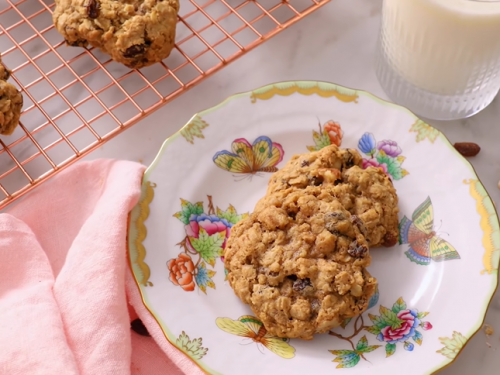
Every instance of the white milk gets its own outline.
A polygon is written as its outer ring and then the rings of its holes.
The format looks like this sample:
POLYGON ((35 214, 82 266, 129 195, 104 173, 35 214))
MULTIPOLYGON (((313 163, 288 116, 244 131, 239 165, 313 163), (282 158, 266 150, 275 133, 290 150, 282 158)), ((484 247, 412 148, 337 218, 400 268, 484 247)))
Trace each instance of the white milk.
POLYGON ((411 84, 421 89, 440 95, 461 95, 465 93, 472 93, 497 80, 496 76, 500 75, 500 1, 479 2, 468 0, 384 0, 381 47, 385 52, 385 58, 394 71, 411 84))

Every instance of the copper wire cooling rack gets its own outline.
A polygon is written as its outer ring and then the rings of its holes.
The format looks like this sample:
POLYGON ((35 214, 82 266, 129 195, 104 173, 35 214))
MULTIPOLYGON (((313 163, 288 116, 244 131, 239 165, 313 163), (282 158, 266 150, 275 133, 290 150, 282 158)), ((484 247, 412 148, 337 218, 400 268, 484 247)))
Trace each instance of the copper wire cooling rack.
POLYGON ((181 0, 181 10, 178 17, 176 45, 170 56, 161 63, 139 70, 131 70, 113 61, 99 50, 91 48, 66 47, 62 38, 53 26, 51 17, 54 0, 0 0, 0 51, 3 63, 14 72, 10 81, 23 91, 24 106, 20 125, 11 136, 0 136, 0 209, 7 205, 66 167, 221 68, 328 2, 330 0, 181 0))

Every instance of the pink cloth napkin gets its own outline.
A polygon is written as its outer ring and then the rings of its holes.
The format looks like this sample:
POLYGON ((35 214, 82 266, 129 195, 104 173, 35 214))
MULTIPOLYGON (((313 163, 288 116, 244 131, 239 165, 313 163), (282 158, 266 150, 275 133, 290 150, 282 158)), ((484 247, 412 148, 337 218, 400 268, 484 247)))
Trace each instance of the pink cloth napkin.
POLYGON ((129 267, 126 254, 127 215, 139 199, 141 180, 144 167, 139 164, 125 161, 98 160, 78 163, 44 184, 0 215, 0 374, 16 375, 20 374, 67 375, 143 374, 200 375, 202 371, 166 340, 158 324, 145 308, 129 267), (141 336, 130 329, 130 322, 138 317, 141 319, 152 337, 141 336))

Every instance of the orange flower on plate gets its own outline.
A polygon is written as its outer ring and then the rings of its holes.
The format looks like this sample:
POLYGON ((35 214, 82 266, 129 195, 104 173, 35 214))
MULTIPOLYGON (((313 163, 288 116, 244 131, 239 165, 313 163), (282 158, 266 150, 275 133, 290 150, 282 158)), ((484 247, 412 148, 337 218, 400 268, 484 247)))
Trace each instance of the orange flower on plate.
POLYGON ((167 262, 167 266, 170 272, 169 278, 171 282, 175 285, 180 286, 186 291, 193 291, 195 287, 193 272, 196 269, 191 258, 189 255, 182 253, 176 259, 172 259, 167 262))
POLYGON ((343 135, 342 133, 341 126, 337 123, 331 120, 324 124, 324 130, 328 135, 332 144, 333 144, 340 147, 342 140, 343 135))

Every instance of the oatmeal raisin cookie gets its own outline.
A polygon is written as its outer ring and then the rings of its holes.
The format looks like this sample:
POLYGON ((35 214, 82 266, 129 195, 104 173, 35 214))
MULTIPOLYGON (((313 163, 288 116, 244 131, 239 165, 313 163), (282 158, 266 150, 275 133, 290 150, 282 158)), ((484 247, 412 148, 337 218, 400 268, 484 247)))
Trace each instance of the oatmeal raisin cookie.
POLYGON ((57 30, 62 34, 68 45, 85 47, 89 44, 111 55, 112 59, 129 67, 135 69, 143 67, 159 62, 168 57, 174 45, 177 16, 179 9, 179 0, 56 0, 56 5, 53 15, 53 21, 57 30))
POLYGON ((347 318, 357 316, 367 309, 370 298, 375 290, 377 282, 366 270, 371 261, 367 242, 354 218, 342 205, 327 186, 308 186, 300 190, 292 188, 277 191, 262 198, 251 215, 233 227, 224 252, 228 280, 235 293, 242 301, 250 306, 257 318, 261 320, 269 333, 279 337, 312 339, 314 334, 326 332, 338 326, 347 318))
POLYGON ((5 81, 10 77, 10 72, 2 63, 0 55, 0 134, 5 135, 11 135, 19 122, 23 101, 22 95, 15 86, 5 81))
POLYGON ((362 158, 356 150, 339 148, 335 145, 331 145, 316 152, 296 155, 281 169, 270 178, 267 194, 286 189, 302 190, 309 186, 328 186, 332 193, 350 213, 358 217, 358 222, 367 240, 370 247, 384 246, 388 247, 396 244, 398 236, 398 200, 395 189, 390 179, 380 168, 371 167, 362 170, 362 158))
POLYGON ((270 193, 292 187, 302 189, 308 186, 319 186, 325 184, 331 184, 335 185, 342 182, 342 172, 354 166, 362 167, 362 158, 356 150, 350 149, 342 149, 332 145, 315 152, 294 155, 281 169, 272 175, 269 182, 267 193, 270 193))

